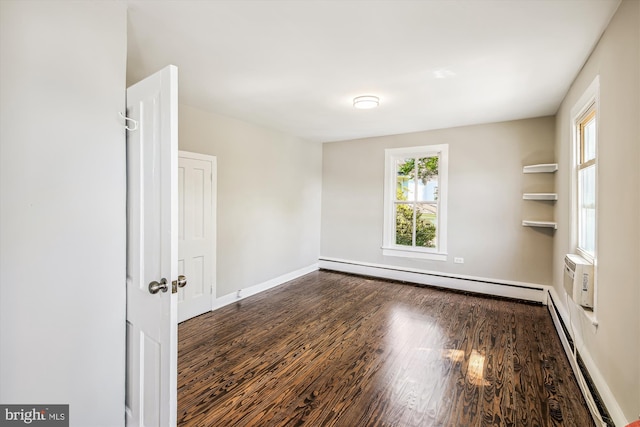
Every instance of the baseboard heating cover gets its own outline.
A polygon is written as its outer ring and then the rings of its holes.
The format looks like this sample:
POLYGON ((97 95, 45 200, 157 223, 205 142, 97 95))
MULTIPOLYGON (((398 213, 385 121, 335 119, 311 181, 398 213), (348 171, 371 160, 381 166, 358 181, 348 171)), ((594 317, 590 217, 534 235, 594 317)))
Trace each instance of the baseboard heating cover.
POLYGON ((576 349, 576 357, 574 358, 573 353, 576 345, 562 316, 556 303, 557 297, 550 291, 548 297, 548 302, 547 306, 558 335, 582 393, 586 400, 591 402, 588 406, 594 420, 597 426, 604 426, 614 427, 617 425, 627 425, 626 420, 619 420, 616 424, 607 410, 604 402, 599 393, 579 352, 576 349))
POLYGON ((325 257, 321 257, 318 264, 320 269, 329 270, 387 279, 431 286, 466 292, 470 292, 535 302, 546 304, 547 300, 547 287, 543 285, 470 276, 466 276, 386 265, 368 263, 325 257))

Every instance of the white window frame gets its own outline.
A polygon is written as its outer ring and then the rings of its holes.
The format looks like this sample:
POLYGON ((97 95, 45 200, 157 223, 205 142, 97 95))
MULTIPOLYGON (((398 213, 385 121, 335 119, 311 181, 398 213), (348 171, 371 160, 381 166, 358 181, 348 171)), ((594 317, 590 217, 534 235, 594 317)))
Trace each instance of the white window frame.
POLYGON ((447 261, 447 209, 448 187, 448 163, 449 159, 448 152, 449 144, 439 144, 413 147, 389 149, 385 150, 384 212, 384 222, 382 251, 384 256, 390 256, 414 258, 443 261, 447 261), (437 226, 436 243, 436 248, 411 247, 395 244, 395 217, 396 177, 396 159, 430 157, 439 156, 438 175, 437 226))
POLYGON ((598 230, 597 226, 598 212, 598 152, 600 128, 599 119, 600 115, 599 100, 600 85, 599 82, 599 76, 597 76, 580 98, 571 111, 571 121, 572 137, 570 162, 571 178, 571 246, 572 250, 594 265, 596 264, 598 243, 598 230), (579 169, 581 150, 581 138, 579 125, 591 109, 595 110, 596 130, 595 165, 595 217, 596 225, 595 232, 594 255, 590 254, 579 247, 579 193, 578 189, 579 181, 579 169))

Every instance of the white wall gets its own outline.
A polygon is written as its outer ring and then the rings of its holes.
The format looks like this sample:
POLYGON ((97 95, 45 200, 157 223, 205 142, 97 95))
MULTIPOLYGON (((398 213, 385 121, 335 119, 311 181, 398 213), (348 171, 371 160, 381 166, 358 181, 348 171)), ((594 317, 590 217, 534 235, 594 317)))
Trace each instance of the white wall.
POLYGON ((242 289, 257 285, 288 273, 316 264, 318 260, 320 236, 321 167, 322 157, 321 144, 308 142, 282 133, 184 105, 179 106, 179 147, 184 150, 217 156, 217 298, 242 289))
POLYGON ((522 192, 551 191, 554 184, 552 175, 522 175, 522 165, 553 162, 554 118, 542 118, 330 143, 323 145, 323 179, 321 256, 370 263, 494 279, 542 284, 551 284, 553 232, 549 230, 528 228, 521 225, 523 218, 553 220, 553 205, 546 202, 522 201, 522 192), (449 143, 448 261, 442 262, 382 256, 384 149, 449 143), (453 264, 453 257, 464 257, 465 264, 453 264))
POLYGON ((640 63, 640 3, 636 0, 623 1, 591 56, 575 80, 557 114, 556 155, 561 167, 556 177, 559 196, 557 215, 559 226, 554 248, 554 286, 561 297, 559 303, 566 306, 562 284, 563 256, 573 250, 570 244, 570 184, 571 110, 597 74, 600 76, 600 102, 598 140, 598 228, 597 319, 600 323, 596 331, 577 310, 572 316, 579 335, 586 345, 578 350, 594 361, 596 371, 592 375, 603 379, 628 421, 636 419, 640 413, 640 244, 640 63))
POLYGON ((126 8, 122 2, 2 1, 0 5, 0 195, 0 402, 20 404, 70 404, 71 426, 116 426, 124 424, 125 296, 125 138, 117 113, 125 108, 126 8))

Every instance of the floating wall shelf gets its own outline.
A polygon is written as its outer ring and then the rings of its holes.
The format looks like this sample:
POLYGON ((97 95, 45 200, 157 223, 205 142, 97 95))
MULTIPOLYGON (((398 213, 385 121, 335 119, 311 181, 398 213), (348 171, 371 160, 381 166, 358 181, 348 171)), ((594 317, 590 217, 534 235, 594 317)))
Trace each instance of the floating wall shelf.
POLYGON ((540 164, 524 166, 523 169, 523 173, 552 173, 558 170, 558 163, 553 163, 551 164, 540 164))
POLYGON ((555 222, 543 221, 535 221, 525 220, 521 222, 523 226, 534 227, 548 228, 557 229, 557 223, 555 222))
MULTIPOLYGON (((538 164, 523 166, 523 174, 542 173, 555 173, 558 169, 558 163, 549 163, 547 164, 538 164)), ((558 200, 558 193, 523 193, 523 200, 546 201, 551 201, 553 202, 558 200)), ((522 220, 522 226, 533 227, 550 228, 556 231, 557 227, 557 223, 552 221, 522 220)))
POLYGON ((558 200, 558 196, 557 193, 524 193, 523 195, 523 199, 526 200, 533 200, 550 201, 554 201, 558 200))

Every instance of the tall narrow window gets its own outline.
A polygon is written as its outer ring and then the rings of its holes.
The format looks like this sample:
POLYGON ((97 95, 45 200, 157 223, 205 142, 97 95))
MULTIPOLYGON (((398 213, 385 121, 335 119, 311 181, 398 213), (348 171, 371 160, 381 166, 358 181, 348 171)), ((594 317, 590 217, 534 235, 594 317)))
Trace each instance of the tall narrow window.
POLYGON ((591 260, 595 259, 596 217, 596 166, 597 126, 595 104, 591 104, 585 113, 581 115, 576 124, 577 146, 577 196, 578 201, 577 224, 577 249, 582 255, 591 260))
POLYGON ((573 172, 572 182, 571 237, 571 244, 577 254, 594 264, 597 256, 597 173, 599 106, 599 77, 597 76, 585 91, 571 111, 571 125, 573 129, 572 160, 571 168, 573 172))
POLYGON ((385 223, 383 249, 383 255, 413 257, 441 260, 446 260, 446 202, 448 150, 448 145, 426 146, 386 150, 385 185, 385 223))

